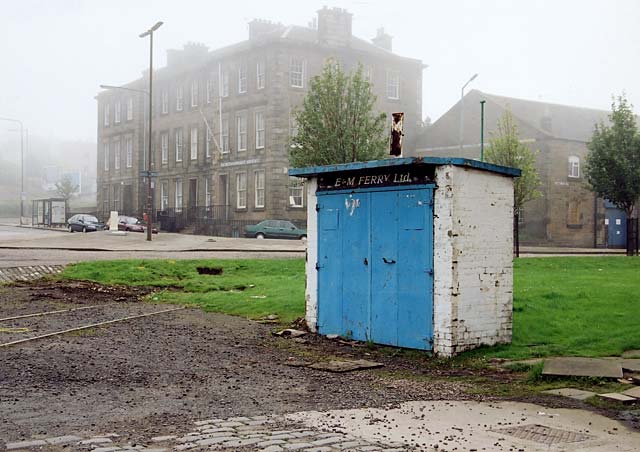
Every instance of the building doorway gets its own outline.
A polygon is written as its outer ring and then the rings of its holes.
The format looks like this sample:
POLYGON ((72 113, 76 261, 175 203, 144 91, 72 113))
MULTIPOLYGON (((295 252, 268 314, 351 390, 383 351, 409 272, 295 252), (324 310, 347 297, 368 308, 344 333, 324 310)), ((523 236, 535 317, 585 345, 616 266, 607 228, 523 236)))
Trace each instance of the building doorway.
POLYGON ((197 179, 189 179, 189 192, 188 207, 188 211, 189 221, 195 218, 197 214, 196 212, 197 208, 197 179))
POLYGON ((220 196, 219 201, 222 205, 223 211, 223 216, 225 220, 229 218, 229 205, 228 182, 228 175, 224 174, 219 176, 219 190, 220 196))
POLYGON ((123 190, 122 191, 122 201, 121 199, 122 207, 122 213, 125 215, 133 215, 133 186, 131 184, 122 186, 123 190))
POLYGON ((605 226, 607 243, 607 247, 614 248, 624 248, 626 245, 626 240, 627 232, 626 228, 627 224, 627 218, 625 212, 617 208, 614 204, 609 201, 605 201, 605 226))

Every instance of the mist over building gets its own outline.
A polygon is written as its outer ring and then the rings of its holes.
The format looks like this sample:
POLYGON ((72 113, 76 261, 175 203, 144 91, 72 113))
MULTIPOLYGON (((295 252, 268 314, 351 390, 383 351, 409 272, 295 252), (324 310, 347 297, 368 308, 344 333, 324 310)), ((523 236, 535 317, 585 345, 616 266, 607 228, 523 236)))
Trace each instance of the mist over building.
MULTIPOLYGON (((293 113, 302 103, 312 77, 318 74, 329 59, 338 62, 346 72, 354 71, 360 64, 377 97, 376 110, 387 113, 405 111, 406 149, 413 149, 421 124, 423 63, 419 60, 393 53, 391 36, 381 28, 370 42, 352 35, 352 14, 343 9, 324 7, 308 26, 288 25, 255 19, 249 23, 248 39, 226 47, 211 50, 200 43, 186 43, 182 49, 167 50, 167 66, 154 71, 151 170, 158 174, 154 180, 153 201, 155 211, 173 215, 177 213, 190 220, 207 211, 240 221, 253 221, 268 218, 290 219, 303 222, 306 217, 304 191, 299 181, 287 176, 290 139, 297 132, 293 113)), ((97 94, 98 138, 97 161, 98 210, 103 216, 113 209, 128 214, 140 214, 146 201, 146 184, 138 174, 146 168, 147 126, 145 93, 110 88, 97 94)), ((141 78, 125 85, 130 90, 148 90, 148 71, 141 78)))

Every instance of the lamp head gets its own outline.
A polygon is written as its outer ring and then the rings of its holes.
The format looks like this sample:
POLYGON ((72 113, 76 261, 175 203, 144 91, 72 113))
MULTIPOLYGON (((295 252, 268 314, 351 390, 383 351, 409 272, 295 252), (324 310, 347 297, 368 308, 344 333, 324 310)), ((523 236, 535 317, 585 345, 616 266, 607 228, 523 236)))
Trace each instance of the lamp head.
POLYGON ((151 34, 163 25, 163 23, 162 21, 158 21, 157 23, 153 25, 150 29, 139 35, 140 38, 146 37, 146 36, 151 34))

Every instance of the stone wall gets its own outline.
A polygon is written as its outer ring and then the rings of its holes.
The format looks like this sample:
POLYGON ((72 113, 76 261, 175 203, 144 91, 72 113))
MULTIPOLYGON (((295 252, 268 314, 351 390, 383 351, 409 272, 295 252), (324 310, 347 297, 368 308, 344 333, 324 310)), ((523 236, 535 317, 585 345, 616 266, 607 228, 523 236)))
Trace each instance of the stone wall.
MULTIPOLYGON (((169 208, 175 207, 176 180, 182 183, 183 207, 205 205, 205 179, 210 188, 213 205, 230 205, 234 218, 257 220, 271 218, 305 219, 305 209, 289 205, 289 178, 287 174, 291 118, 296 108, 300 107, 314 75, 320 73, 327 59, 332 58, 343 63, 346 70, 353 70, 360 62, 371 78, 378 101, 375 108, 388 114, 397 111, 405 111, 405 146, 408 151, 413 146, 421 116, 422 64, 417 60, 404 58, 363 43, 353 46, 326 45, 307 38, 315 30, 297 28, 291 33, 303 33, 304 39, 275 39, 258 37, 211 53, 198 64, 192 62, 188 65, 177 62, 169 67, 159 69, 154 77, 152 170, 157 172, 154 197, 155 209, 161 209, 161 185, 167 183, 169 208), (206 156, 206 133, 205 116, 219 141, 219 72, 228 74, 228 96, 222 97, 222 117, 228 121, 229 152, 222 155, 211 140, 210 156, 206 156), (305 60, 304 82, 301 88, 291 86, 289 76, 291 57, 299 57, 305 60), (400 99, 388 99, 385 92, 387 71, 400 73, 400 99), (237 144, 236 116, 240 114, 247 114, 247 150, 239 151, 237 144), (265 171, 265 207, 255 207, 255 171, 265 171), (255 114, 258 110, 264 112, 265 128, 265 147, 257 150, 255 140, 255 114), (238 173, 246 173, 247 208, 237 208, 236 180, 238 173), (198 157, 190 159, 190 128, 198 129, 198 157), (169 144, 168 162, 161 163, 161 134, 168 134, 169 144), (243 94, 238 91, 238 69, 246 66, 247 88, 243 94), (258 89, 256 64, 260 61, 265 63, 265 87, 258 89), (181 128, 183 135, 182 161, 177 163, 175 134, 181 128), (198 103, 192 107, 190 92, 193 82, 198 86, 198 103), (191 179, 197 183, 197 198, 194 203, 190 198, 189 188, 191 179), (177 88, 182 86, 183 98, 182 112, 176 109, 177 88), (168 92, 168 112, 162 113, 162 93, 168 92), (208 80, 213 89, 208 103, 206 96, 208 80), (226 196, 223 189, 226 179, 226 196)), ((129 92, 110 90, 98 94, 98 208, 105 206, 102 187, 109 186, 109 210, 113 209, 113 185, 128 184, 133 186, 133 210, 141 212, 146 200, 146 184, 142 184, 139 172, 144 166, 146 122, 144 116, 145 97, 136 97, 134 120, 116 127, 113 123, 113 105, 116 98, 129 98, 129 92), (134 134, 134 166, 127 170, 114 171, 112 154, 109 171, 103 171, 103 142, 111 143, 128 133, 134 134), (106 104, 111 105, 111 124, 105 128, 102 113, 106 104)), ((145 80, 141 79, 127 86, 146 90, 145 80)))

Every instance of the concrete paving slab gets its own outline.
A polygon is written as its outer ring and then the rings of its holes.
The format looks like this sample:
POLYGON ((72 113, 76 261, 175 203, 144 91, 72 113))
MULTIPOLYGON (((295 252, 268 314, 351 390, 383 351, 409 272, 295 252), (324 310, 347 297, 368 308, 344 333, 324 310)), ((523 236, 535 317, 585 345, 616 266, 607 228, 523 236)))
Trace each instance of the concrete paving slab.
POLYGON ((508 367, 519 365, 534 366, 544 361, 544 358, 530 358, 532 359, 516 360, 509 360, 499 363, 498 367, 506 368, 510 368, 508 367))
POLYGON ((562 388, 556 389, 551 390, 543 391, 543 393, 562 396, 570 398, 577 400, 585 400, 598 394, 594 393, 596 392, 582 390, 574 388, 562 388))
POLYGON ((620 402, 624 404, 634 403, 638 400, 634 397, 619 393, 607 393, 603 394, 598 394, 598 397, 609 401, 620 402))
POLYGON ((640 399, 640 386, 636 386, 636 387, 631 388, 622 392, 624 395, 636 398, 636 399, 640 399))
POLYGON ((624 352, 623 352, 621 356, 623 358, 631 359, 632 358, 640 358, 640 350, 628 350, 624 352))
POLYGON ((589 377, 616 378, 622 378, 623 374, 620 362, 613 360, 594 358, 568 357, 558 357, 545 360, 545 362, 542 374, 552 376, 566 376, 589 377))
POLYGON ((622 362, 622 366, 623 370, 631 372, 640 372, 640 359, 635 359, 628 358, 630 359, 623 359, 622 362))
POLYGON ((481 403, 473 402, 421 401, 404 403, 396 408, 337 410, 326 412, 305 412, 286 415, 287 419, 304 424, 309 428, 326 429, 343 432, 357 440, 372 442, 383 440, 401 443, 411 450, 429 451, 446 450, 482 450, 493 451, 524 450, 531 452, 570 450, 609 452, 613 450, 626 452, 637 451, 637 446, 640 442, 640 433, 629 429, 623 424, 586 410, 566 409, 552 409, 538 405, 513 402, 481 403), (505 429, 514 430, 508 433, 505 429))
POLYGON ((382 367, 384 364, 366 360, 351 360, 349 361, 332 361, 315 363, 308 366, 309 368, 338 373, 382 367))

